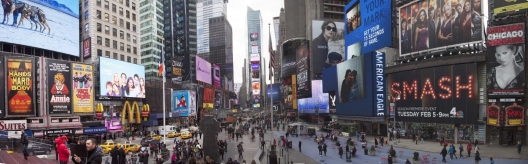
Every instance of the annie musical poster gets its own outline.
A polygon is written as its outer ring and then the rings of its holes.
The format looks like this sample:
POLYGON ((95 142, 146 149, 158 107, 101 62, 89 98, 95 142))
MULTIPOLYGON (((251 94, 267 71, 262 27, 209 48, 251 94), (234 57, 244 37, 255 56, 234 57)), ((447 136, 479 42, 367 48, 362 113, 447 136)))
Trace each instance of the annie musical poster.
POLYGON ((13 57, 11 58, 6 58, 7 68, 7 92, 8 106, 7 115, 9 116, 13 115, 20 116, 34 116, 35 114, 34 106, 33 77, 33 62, 34 62, 32 58, 19 58, 13 57))

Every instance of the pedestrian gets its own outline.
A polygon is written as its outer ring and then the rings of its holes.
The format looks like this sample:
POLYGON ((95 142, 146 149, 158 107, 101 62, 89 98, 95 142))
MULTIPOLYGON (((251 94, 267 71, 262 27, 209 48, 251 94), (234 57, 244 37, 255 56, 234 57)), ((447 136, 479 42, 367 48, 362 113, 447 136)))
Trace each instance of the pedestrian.
MULTIPOLYGON (((69 151, 64 143, 65 137, 66 139, 68 138, 64 136, 60 138, 57 138, 55 141, 55 142, 58 146, 57 147, 57 153, 59 157, 59 163, 62 164, 67 164, 69 160, 69 157, 71 152, 69 151)), ((25 159, 27 160, 27 156, 28 155, 24 154, 25 159)))
POLYGON ((298 144, 299 150, 299 152, 302 152, 301 145, 302 147, 302 141, 299 140, 298 144))
POLYGON ((156 164, 163 164, 165 160, 162 158, 162 155, 158 155, 157 159, 156 160, 156 164))
POLYGON ((408 159, 407 158, 405 164, 411 164, 410 160, 408 159))
POLYGON ((518 140, 516 147, 517 145, 517 150, 518 154, 520 154, 522 146, 522 144, 520 143, 522 143, 520 139, 519 142, 518 140))
POLYGON ((388 164, 393 164, 392 158, 391 155, 388 155, 388 156, 387 160, 388 164))
POLYGON ((380 139, 381 143, 381 146, 385 145, 384 144, 384 137, 382 135, 380 139))
POLYGON ((171 156, 171 164, 176 164, 176 154, 174 151, 173 154, 171 156))
POLYGON ((444 136, 441 136, 440 139, 440 146, 442 146, 444 142, 445 138, 444 140, 444 136))
POLYGON ((481 160, 480 155, 480 154, 477 150, 475 153, 475 164, 479 164, 480 160, 481 160))
POLYGON ((450 156, 450 160, 452 160, 454 154, 454 150, 455 150, 453 146, 450 146, 448 152, 450 156))
POLYGON ((359 141, 359 135, 360 137, 359 133, 360 132, 356 132, 357 141, 359 141))
POLYGON ((318 146, 319 154, 322 155, 322 145, 320 143, 318 146))
POLYGON ((459 152, 460 150, 459 155, 459 157, 462 158, 463 158, 463 157, 462 153, 464 149, 463 150, 463 146, 461 142, 459 146, 459 152))
POLYGON ((466 149, 468 153, 468 157, 470 157, 472 148, 472 146, 470 142, 466 147, 466 149))
POLYGON ((374 137, 375 145, 376 148, 378 146, 378 142, 377 138, 374 137))
POLYGON ((479 149, 478 145, 475 145, 474 148, 475 152, 479 151, 479 149))
POLYGON ((201 140, 202 138, 202 133, 203 132, 199 131, 199 136, 201 140))
POLYGON ((346 153, 348 153, 350 151, 349 144, 346 144, 345 151, 346 149, 346 153))
MULTIPOLYGON (((263 149, 264 151, 265 141, 263 140, 261 140, 261 149, 263 149)), ((275 143, 275 140, 274 141, 275 143)))
POLYGON ((91 138, 87 139, 85 144, 87 153, 86 154, 87 156, 83 159, 74 154, 73 158, 72 159, 73 163, 78 164, 101 164, 102 162, 102 154, 101 154, 96 151, 97 143, 95 139, 91 138))
POLYGON ((327 149, 327 145, 325 143, 323 146, 323 152, 326 157, 327 149))
POLYGON ((442 162, 446 162, 446 159, 445 158, 447 154, 447 150, 445 145, 443 148, 444 149, 442 149, 440 154, 442 155, 442 162))
MULTIPOLYGON (((27 158, 29 155, 29 154, 27 150, 29 142, 29 140, 26 134, 25 133, 24 129, 19 130, 21 131, 21 141, 20 141, 23 146, 23 151, 24 159, 27 160, 27 158)), ((67 160, 66 161, 67 163, 67 160)))
POLYGON ((340 157, 341 159, 343 154, 343 150, 342 146, 339 146, 338 149, 338 153, 340 157))
POLYGON ((490 157, 490 164, 494 164, 494 162, 493 157, 490 157))
POLYGON ((126 154, 124 150, 124 146, 122 144, 119 150, 118 149, 119 153, 118 158, 119 160, 118 164, 125 164, 126 162, 126 154))

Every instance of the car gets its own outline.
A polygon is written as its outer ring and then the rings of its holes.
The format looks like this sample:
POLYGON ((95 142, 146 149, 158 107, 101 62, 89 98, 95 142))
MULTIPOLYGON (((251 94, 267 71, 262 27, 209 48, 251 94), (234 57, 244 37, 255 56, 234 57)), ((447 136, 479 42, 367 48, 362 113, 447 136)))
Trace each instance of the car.
POLYGON ((159 140, 163 137, 159 135, 155 135, 151 137, 152 139, 156 140, 160 141, 159 140))
POLYGON ((99 146, 102 148, 114 148, 115 146, 119 147, 122 145, 120 144, 112 142, 114 141, 109 140, 105 142, 100 144, 99 146))
POLYGON ((169 138, 172 138, 180 136, 181 134, 177 132, 171 132, 167 134, 168 139, 169 138))
POLYGON ((185 139, 192 138, 192 134, 189 132, 183 132, 180 136, 181 139, 185 139))
POLYGON ((37 155, 49 155, 51 151, 51 146, 44 145, 40 145, 34 144, 35 145, 31 145, 31 147, 28 146, 27 150, 30 156, 37 155))
POLYGON ((107 154, 111 152, 110 151, 114 148, 107 147, 103 147, 105 148, 101 147, 103 151, 103 154, 107 154))
POLYGON ((125 144, 123 145, 125 153, 126 154, 130 153, 128 152, 134 152, 132 153, 138 152, 141 147, 139 145, 133 144, 125 144))
POLYGON ((141 145, 144 146, 149 146, 153 139, 151 138, 142 138, 142 140, 140 142, 141 145))

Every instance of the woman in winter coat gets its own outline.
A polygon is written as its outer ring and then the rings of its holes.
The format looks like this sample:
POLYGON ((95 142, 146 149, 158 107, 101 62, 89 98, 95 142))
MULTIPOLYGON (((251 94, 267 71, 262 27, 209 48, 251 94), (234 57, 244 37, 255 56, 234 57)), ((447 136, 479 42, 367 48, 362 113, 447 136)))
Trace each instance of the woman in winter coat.
POLYGON ((442 149, 440 154, 441 154, 443 158, 442 159, 443 162, 446 162, 446 159, 445 158, 447 154, 447 150, 445 145, 443 148, 444 149, 442 149))
POLYGON ((480 155, 478 151, 476 151, 475 154, 475 164, 479 164, 480 159, 481 161, 480 155))

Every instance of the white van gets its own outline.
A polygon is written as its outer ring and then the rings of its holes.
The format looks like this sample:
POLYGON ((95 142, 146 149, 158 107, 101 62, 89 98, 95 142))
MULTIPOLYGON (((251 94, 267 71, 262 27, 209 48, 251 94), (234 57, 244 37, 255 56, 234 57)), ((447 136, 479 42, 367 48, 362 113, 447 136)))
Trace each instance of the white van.
POLYGON ((165 126, 165 129, 164 126, 158 126, 158 128, 160 135, 165 135, 169 133, 170 132, 176 131, 176 127, 174 126, 172 126, 168 125, 170 126, 165 126))

